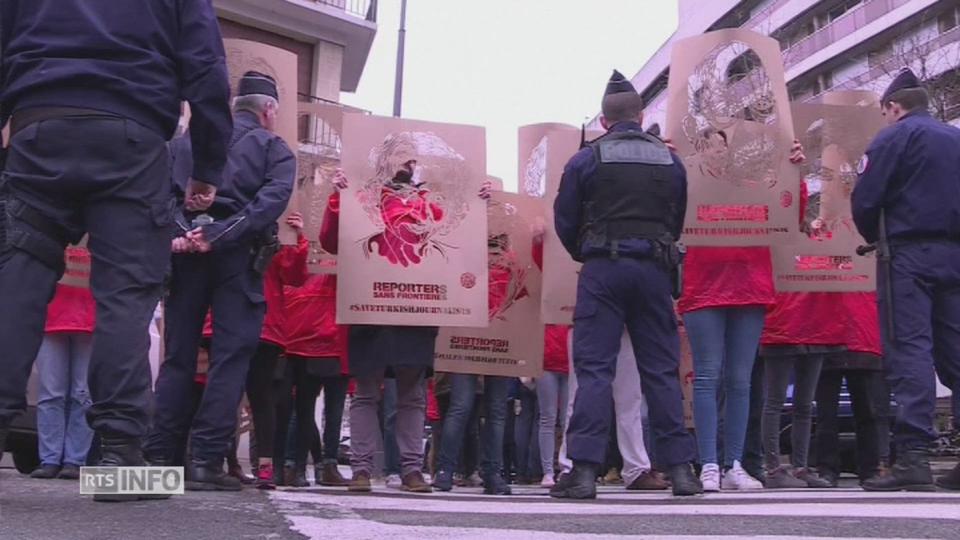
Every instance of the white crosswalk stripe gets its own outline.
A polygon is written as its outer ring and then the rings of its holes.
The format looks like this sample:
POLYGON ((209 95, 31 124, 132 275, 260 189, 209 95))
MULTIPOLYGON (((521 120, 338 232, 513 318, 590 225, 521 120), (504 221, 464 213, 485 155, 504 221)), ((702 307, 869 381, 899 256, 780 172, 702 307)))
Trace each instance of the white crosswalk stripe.
MULTIPOLYGON (((749 538, 781 538, 795 540, 805 538, 830 538, 824 535, 778 534, 778 524, 816 521, 821 524, 833 521, 849 526, 898 520, 926 520, 950 530, 960 530, 960 495, 948 493, 868 493, 858 490, 809 490, 724 493, 682 500, 675 499, 666 493, 627 493, 621 488, 603 488, 596 501, 559 501, 548 498, 544 489, 520 488, 514 497, 485 497, 477 490, 464 490, 441 494, 410 494, 384 489, 361 495, 326 489, 274 492, 270 498, 296 531, 310 538, 328 538, 332 530, 341 538, 457 538, 511 540, 586 538, 628 538, 701 539, 717 535, 712 533, 651 535, 635 534, 591 534, 589 529, 573 533, 552 528, 551 523, 577 516, 634 522, 656 523, 660 520, 696 522, 709 530, 710 519, 733 524, 748 520, 768 524, 750 533, 749 538), (470 526, 461 526, 469 516, 470 526)), ((908 538, 914 536, 897 536, 893 530, 885 536, 883 528, 874 527, 865 537, 882 538, 908 538)), ((855 531, 838 537, 857 538, 855 531)))

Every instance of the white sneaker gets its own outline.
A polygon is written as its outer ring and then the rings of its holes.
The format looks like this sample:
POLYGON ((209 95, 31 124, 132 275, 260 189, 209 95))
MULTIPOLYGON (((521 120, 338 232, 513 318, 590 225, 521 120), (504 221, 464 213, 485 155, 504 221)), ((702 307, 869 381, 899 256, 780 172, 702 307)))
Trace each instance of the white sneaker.
POLYGON ((703 465, 700 477, 704 492, 720 492, 720 470, 718 465, 713 463, 709 463, 703 465))
POLYGON ((551 488, 555 486, 555 481, 553 475, 544 475, 540 485, 545 488, 551 488))
POLYGON ((389 488, 399 489, 402 485, 402 481, 399 475, 395 474, 391 474, 386 477, 385 482, 386 487, 389 488))
POLYGON ((764 487, 762 483, 748 474, 743 468, 739 461, 735 461, 732 467, 724 474, 722 482, 722 488, 726 490, 760 490, 764 487))

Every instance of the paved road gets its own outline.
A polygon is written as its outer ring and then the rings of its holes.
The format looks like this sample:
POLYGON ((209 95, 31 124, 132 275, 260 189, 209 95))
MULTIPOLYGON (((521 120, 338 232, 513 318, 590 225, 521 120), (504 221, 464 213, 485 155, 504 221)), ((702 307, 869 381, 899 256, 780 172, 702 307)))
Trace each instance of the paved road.
POLYGON ((464 489, 445 494, 415 495, 378 487, 373 494, 350 494, 342 490, 322 488, 261 492, 251 489, 238 493, 203 494, 189 493, 171 500, 118 504, 97 504, 79 495, 76 482, 31 480, 10 469, 0 469, 0 539, 37 540, 255 539, 288 540, 339 538, 343 540, 459 538, 505 540, 562 540, 570 538, 595 539, 633 537, 673 539, 731 537, 792 539, 809 538, 927 538, 960 539, 960 494, 867 494, 853 487, 820 491, 808 490, 720 494, 677 501, 665 494, 635 494, 616 487, 602 487, 599 500, 586 502, 552 501, 543 489, 532 487, 515 488, 515 497, 486 497, 477 489, 464 489))

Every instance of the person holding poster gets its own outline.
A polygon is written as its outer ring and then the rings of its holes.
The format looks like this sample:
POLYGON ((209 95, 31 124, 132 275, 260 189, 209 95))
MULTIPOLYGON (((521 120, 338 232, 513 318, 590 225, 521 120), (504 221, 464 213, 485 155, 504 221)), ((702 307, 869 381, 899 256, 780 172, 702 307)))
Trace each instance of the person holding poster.
MULTIPOLYGON (((895 77, 881 98, 881 112, 889 125, 876 136, 857 165, 858 179, 851 198, 853 218, 860 235, 877 247, 879 307, 888 375, 899 410, 893 438, 898 451, 891 475, 867 480, 862 486, 869 491, 934 490, 928 447, 936 438, 934 423, 936 392, 936 372, 942 373, 941 380, 954 381, 953 393, 960 391, 956 384, 960 370, 960 197, 956 191, 960 176, 960 130, 934 119, 928 112, 929 94, 911 70, 905 69, 895 77)), ((960 465, 936 483, 947 489, 960 489, 960 465)))
POLYGON ((74 480, 79 479, 79 468, 85 465, 93 437, 93 433, 86 421, 86 413, 91 404, 87 380, 96 308, 89 289, 58 285, 56 294, 49 305, 44 338, 36 362, 39 379, 37 410, 37 431, 41 466, 30 474, 32 478, 44 479, 57 478, 74 480))
POLYGON ((612 410, 612 385, 621 336, 626 326, 634 346, 643 392, 654 406, 649 414, 661 461, 669 470, 675 495, 688 496, 703 492, 690 464, 695 459, 694 442, 684 426, 679 369, 680 345, 672 298, 672 274, 681 257, 675 243, 679 239, 686 211, 686 172, 680 159, 659 139, 645 133, 641 127, 643 101, 630 82, 615 70, 603 96, 601 122, 608 133, 579 151, 567 162, 554 206, 556 231, 567 252, 576 260, 584 262, 578 281, 577 301, 574 315, 573 362, 578 388, 567 434, 568 454, 575 466, 550 492, 556 498, 595 498, 598 467, 603 463, 612 410))
MULTIPOLYGON (((240 79, 234 104, 235 126, 223 181, 212 206, 205 212, 192 212, 190 206, 175 219, 183 234, 174 239, 170 293, 166 301, 166 359, 159 373, 153 428, 147 440, 147 452, 152 462, 169 463, 179 434, 189 428, 191 433, 191 461, 186 468, 186 490, 240 490, 242 484, 222 471, 223 459, 236 429, 236 411, 242 397, 250 363, 258 346, 266 310, 264 276, 277 249, 277 219, 284 213, 293 190, 296 165, 293 153, 275 132, 279 107, 277 83, 270 77, 251 70, 240 79), (213 333, 208 381, 199 410, 192 418, 184 408, 195 370, 205 314, 212 308, 213 333)), ((181 197, 186 197, 187 172, 192 168, 193 154, 191 142, 185 137, 172 142, 174 181, 181 197)))
MULTIPOLYGON (((717 396, 720 374, 724 372, 725 411, 724 416, 724 459, 723 484, 726 489, 760 489, 764 485, 748 473, 741 464, 746 436, 749 410, 751 376, 762 333, 766 308, 775 302, 771 252, 768 247, 690 247, 687 254, 682 294, 677 304, 691 343, 694 363, 694 418, 702 470, 701 477, 705 491, 718 492, 721 487, 721 472, 717 456, 718 407, 717 396)), ((806 160, 799 141, 794 141, 790 157, 791 163, 798 164, 806 160)), ((714 138, 718 144, 722 137, 718 135, 714 138)))
MULTIPOLYGON (((171 223, 168 140, 175 131, 181 99, 192 105, 191 133, 197 142, 197 158, 187 186, 187 201, 197 209, 209 208, 220 183, 230 135, 229 88, 220 29, 210 0, 91 2, 83 0, 3 0, 0 4, 0 126, 9 124, 10 136, 0 189, 0 205, 8 209, 0 217, 0 342, 0 453, 10 421, 24 410, 28 380, 43 337, 47 305, 64 270, 64 246, 77 243, 87 232, 91 263, 91 292, 99 306, 88 372, 91 406, 86 417, 101 441, 101 466, 143 466, 141 441, 149 423, 150 379, 148 326, 162 293, 164 276, 169 264, 171 223)), ((94 495, 96 501, 137 501, 146 495, 94 495)))

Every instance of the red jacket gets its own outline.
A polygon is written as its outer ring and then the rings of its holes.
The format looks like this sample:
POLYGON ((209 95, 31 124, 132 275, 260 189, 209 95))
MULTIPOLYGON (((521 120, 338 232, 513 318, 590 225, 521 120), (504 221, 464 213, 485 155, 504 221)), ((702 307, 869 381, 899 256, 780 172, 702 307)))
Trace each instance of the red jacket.
MULTIPOLYGON (((544 362, 543 366, 545 371, 567 374, 569 370, 569 356, 568 335, 572 327, 568 325, 546 325, 545 332, 544 362)), ((533 258, 536 265, 542 270, 543 266, 544 247, 542 235, 534 238, 533 247, 533 258)))
POLYGON ((93 333, 95 325, 95 302, 89 289, 57 285, 56 294, 48 306, 45 330, 46 333, 93 333))
POLYGON ((284 293, 284 286, 301 286, 308 280, 307 263, 309 244, 306 238, 300 235, 296 246, 283 246, 268 268, 264 276, 264 294, 267 304, 267 308, 260 340, 284 347, 285 345, 286 332, 285 327, 286 321, 284 293))
POLYGON ((545 332, 545 337, 544 360, 543 367, 545 371, 567 374, 569 371, 569 358, 568 335, 571 327, 567 325, 546 325, 545 332))
POLYGON ((339 357, 343 374, 348 373, 347 354, 347 327, 342 327, 336 324, 336 297, 337 279, 336 275, 311 275, 302 287, 286 287, 285 298, 285 309, 286 325, 285 340, 287 353, 308 358, 322 358, 339 357))
MULTIPOLYGON (((264 277, 264 294, 267 304, 267 309, 261 333, 261 340, 285 348, 285 329, 286 321, 284 304, 284 285, 300 286, 308 279, 307 260, 309 244, 305 237, 299 236, 297 246, 283 246, 271 263, 264 277)), ((213 335, 212 318, 209 310, 204 321, 203 337, 209 338, 213 335)))
POLYGON ((329 198, 327 208, 325 212, 319 236, 319 240, 323 249, 329 253, 334 254, 338 254, 339 228, 340 196, 339 192, 334 192, 329 198))

